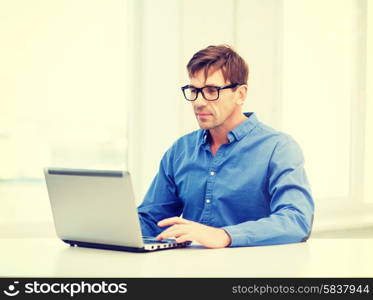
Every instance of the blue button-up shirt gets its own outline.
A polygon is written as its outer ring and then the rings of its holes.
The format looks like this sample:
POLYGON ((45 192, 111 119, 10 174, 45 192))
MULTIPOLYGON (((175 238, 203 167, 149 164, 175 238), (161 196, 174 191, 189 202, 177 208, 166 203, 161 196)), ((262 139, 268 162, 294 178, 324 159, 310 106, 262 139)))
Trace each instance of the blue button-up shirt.
POLYGON ((220 146, 215 156, 211 152, 207 130, 199 129, 178 139, 164 155, 161 161, 159 171, 155 177, 142 203, 138 209, 143 236, 155 236, 165 229, 157 226, 157 222, 165 218, 178 216, 207 225, 224 229, 230 236, 232 241, 230 246, 247 246, 289 243, 305 241, 309 236, 311 231, 314 209, 310 188, 304 168, 304 159, 300 147, 290 136, 270 128, 259 121, 254 113, 246 113, 247 119, 227 134, 229 142, 220 146))

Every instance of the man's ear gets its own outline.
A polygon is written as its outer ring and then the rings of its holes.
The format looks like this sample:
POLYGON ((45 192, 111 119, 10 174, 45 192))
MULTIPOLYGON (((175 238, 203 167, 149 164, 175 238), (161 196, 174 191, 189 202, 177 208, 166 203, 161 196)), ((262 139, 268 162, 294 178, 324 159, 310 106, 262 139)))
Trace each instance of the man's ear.
POLYGON ((241 87, 240 85, 237 91, 238 96, 237 94, 238 97, 236 103, 240 105, 242 105, 245 101, 247 93, 247 89, 248 89, 247 85, 242 85, 241 87))

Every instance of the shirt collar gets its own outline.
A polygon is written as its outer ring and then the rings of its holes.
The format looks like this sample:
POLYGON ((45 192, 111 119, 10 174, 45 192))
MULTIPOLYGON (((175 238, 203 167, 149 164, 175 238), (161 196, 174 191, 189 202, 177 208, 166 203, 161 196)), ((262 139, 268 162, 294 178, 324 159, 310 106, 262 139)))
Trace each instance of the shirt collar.
MULTIPOLYGON (((248 119, 241 123, 228 133, 227 137, 228 137, 229 142, 238 141, 242 139, 245 136, 250 133, 250 132, 257 124, 259 122, 254 112, 247 112, 243 114, 248 118, 248 119)), ((208 143, 208 138, 209 134, 208 130, 202 130, 201 140, 200 141, 200 145, 203 145, 208 143)))
POLYGON ((240 140, 248 134, 249 134, 252 129, 257 125, 258 121, 258 120, 255 113, 251 112, 246 112, 248 113, 244 113, 244 114, 248 119, 241 123, 236 127, 228 133, 228 138, 230 142, 234 141, 234 140, 238 141, 240 140))

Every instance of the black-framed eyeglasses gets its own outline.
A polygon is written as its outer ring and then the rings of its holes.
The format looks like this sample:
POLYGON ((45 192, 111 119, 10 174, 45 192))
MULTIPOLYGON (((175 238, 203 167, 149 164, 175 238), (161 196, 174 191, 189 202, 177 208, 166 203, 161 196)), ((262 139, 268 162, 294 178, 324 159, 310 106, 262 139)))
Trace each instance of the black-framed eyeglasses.
POLYGON ((220 86, 206 86, 199 88, 189 85, 184 86, 181 88, 184 96, 186 100, 191 101, 195 101, 197 98, 200 91, 202 95, 205 100, 210 101, 214 101, 218 100, 220 90, 232 88, 234 88, 238 86, 244 84, 234 83, 229 85, 218 87, 220 86))

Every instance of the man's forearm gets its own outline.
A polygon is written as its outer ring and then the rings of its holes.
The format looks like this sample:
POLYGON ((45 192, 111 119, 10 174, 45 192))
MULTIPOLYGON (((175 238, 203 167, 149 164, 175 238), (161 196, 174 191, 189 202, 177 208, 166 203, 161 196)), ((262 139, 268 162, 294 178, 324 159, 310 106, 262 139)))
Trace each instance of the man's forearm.
POLYGON ((308 217, 308 218, 296 211, 289 209, 284 209, 280 211, 269 216, 269 217, 260 219, 256 221, 248 221, 235 225, 222 227, 230 236, 232 240, 230 247, 248 246, 269 245, 291 243, 306 241, 310 233, 312 225, 312 216, 308 217))
POLYGON ((150 237, 154 237, 158 235, 160 233, 161 229, 157 226, 156 222, 152 222, 150 218, 141 215, 143 214, 139 213, 139 218, 142 234, 144 236, 150 237))

